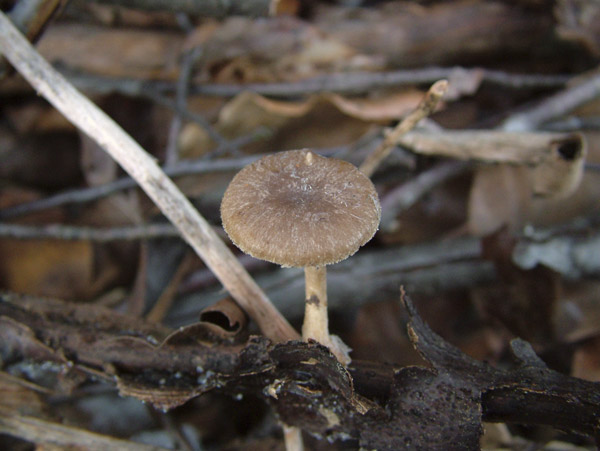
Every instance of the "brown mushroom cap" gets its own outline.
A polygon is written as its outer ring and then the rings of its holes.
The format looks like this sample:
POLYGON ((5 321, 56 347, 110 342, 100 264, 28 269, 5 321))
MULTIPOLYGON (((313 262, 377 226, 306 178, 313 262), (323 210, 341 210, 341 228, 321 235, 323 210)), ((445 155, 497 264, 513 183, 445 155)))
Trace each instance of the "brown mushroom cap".
POLYGON ((245 252, 255 257, 285 266, 303 267, 308 266, 320 266, 338 262, 355 253, 358 249, 372 238, 378 227, 381 213, 377 193, 370 179, 348 162, 320 156, 308 150, 292 150, 267 156, 242 169, 232 180, 224 195, 221 206, 221 215, 224 228, 235 245, 245 252))

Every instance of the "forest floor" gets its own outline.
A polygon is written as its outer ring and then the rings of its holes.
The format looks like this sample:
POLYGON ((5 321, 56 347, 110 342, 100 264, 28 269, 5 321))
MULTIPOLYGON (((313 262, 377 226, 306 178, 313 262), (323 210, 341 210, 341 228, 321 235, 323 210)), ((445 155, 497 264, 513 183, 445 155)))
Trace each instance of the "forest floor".
POLYGON ((596 449, 600 436, 600 4, 592 0, 327 1, 271 0, 228 2, 197 1, 21 0, 0 2, 2 11, 67 82, 54 84, 33 58, 17 51, 17 37, 0 21, 0 125, 0 449, 245 449, 285 449, 281 424, 302 428, 306 449, 596 449), (372 179, 381 203, 381 222, 375 237, 350 258, 327 269, 330 330, 352 348, 347 368, 318 343, 298 341, 304 310, 304 278, 301 268, 285 268, 252 258, 232 245, 221 226, 220 203, 229 182, 239 170, 267 154, 302 148, 353 163, 372 179), (68 94, 73 85, 137 141, 207 221, 169 211, 171 188, 148 182, 147 163, 135 157, 129 143, 106 153, 115 135, 109 126, 99 138, 79 124, 96 120, 68 94), (262 316, 253 300, 263 295, 276 307, 262 316), (233 263, 212 248, 218 237, 235 256, 233 263), (242 267, 252 276, 246 280, 237 272, 242 267))

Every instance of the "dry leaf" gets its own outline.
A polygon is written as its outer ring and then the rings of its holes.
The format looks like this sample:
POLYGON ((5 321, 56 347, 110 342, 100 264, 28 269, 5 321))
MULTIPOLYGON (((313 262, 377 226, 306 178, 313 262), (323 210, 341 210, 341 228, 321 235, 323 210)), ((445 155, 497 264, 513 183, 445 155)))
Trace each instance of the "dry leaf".
POLYGON ((341 111, 353 117, 367 121, 389 121, 398 120, 413 110, 419 103, 423 97, 423 92, 416 90, 406 90, 401 92, 391 93, 375 98, 349 98, 334 94, 325 94, 324 97, 331 102, 341 111))
POLYGON ((268 142, 249 145, 248 149, 262 152, 309 147, 316 148, 330 147, 347 144, 357 139, 365 133, 369 126, 366 122, 351 117, 341 112, 328 101, 319 96, 314 96, 303 102, 287 102, 271 100, 254 93, 244 92, 235 98, 222 109, 216 127, 224 136, 236 136, 245 135, 260 127, 265 127, 271 130, 273 135, 268 142))
POLYGON ((293 15, 297 14, 299 10, 301 5, 299 0, 272 0, 269 12, 271 16, 284 15, 293 15))
POLYGON ((463 131, 428 132, 412 131, 400 137, 398 143, 420 154, 441 156, 464 160, 484 161, 490 163, 507 163, 524 166, 531 168, 532 194, 548 197, 563 198, 570 196, 578 187, 582 178, 587 152, 587 142, 582 134, 538 133, 511 133, 499 131, 490 131, 467 130, 463 131))
POLYGON ((528 216, 531 205, 531 182, 527 168, 507 165, 483 166, 476 172, 469 197, 467 226, 470 233, 478 236, 487 235, 496 231, 507 225, 510 230, 517 230, 523 226, 528 216))
POLYGON ((242 136, 250 133, 260 127, 265 127, 271 130, 274 136, 266 146, 260 142, 259 147, 262 152, 287 148, 318 147, 329 147, 346 144, 356 139, 365 133, 372 122, 379 122, 397 120, 414 108, 422 98, 422 94, 414 89, 374 98, 349 98, 332 94, 313 95, 303 101, 287 101, 273 100, 252 92, 243 92, 230 101, 221 110, 216 127, 224 136, 242 136))
POLYGON ((200 322, 215 338, 212 342, 218 342, 220 340, 227 340, 231 342, 235 341, 240 342, 246 338, 242 332, 247 332, 246 327, 248 319, 244 311, 230 298, 224 298, 215 304, 202 310, 200 317, 200 322))

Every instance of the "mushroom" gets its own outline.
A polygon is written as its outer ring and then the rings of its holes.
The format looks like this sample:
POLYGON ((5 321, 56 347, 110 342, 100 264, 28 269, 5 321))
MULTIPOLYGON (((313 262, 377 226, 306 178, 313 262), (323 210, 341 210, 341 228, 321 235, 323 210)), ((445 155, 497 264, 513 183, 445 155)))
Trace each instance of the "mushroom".
POLYGON ((221 216, 224 229, 236 246, 251 256, 287 267, 303 267, 305 272, 306 307, 302 335, 304 340, 313 339, 328 347, 343 364, 349 363, 348 350, 338 338, 329 334, 327 311, 326 274, 325 266, 346 259, 372 238, 378 227, 381 212, 377 193, 370 179, 350 163, 337 159, 322 157, 307 149, 280 152, 263 158, 245 167, 233 178, 224 195, 221 205, 221 216))

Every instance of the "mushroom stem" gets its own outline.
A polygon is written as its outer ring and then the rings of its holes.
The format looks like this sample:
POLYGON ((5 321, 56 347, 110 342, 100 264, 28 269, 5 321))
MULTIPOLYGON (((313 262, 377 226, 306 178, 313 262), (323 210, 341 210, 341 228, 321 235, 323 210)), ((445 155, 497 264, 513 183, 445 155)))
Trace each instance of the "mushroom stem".
POLYGON ((302 331, 302 336, 303 340, 313 339, 327 347, 343 365, 348 365, 351 361, 349 355, 350 348, 342 342, 340 338, 334 335, 330 335, 328 325, 326 269, 324 265, 314 267, 305 267, 305 291, 306 295, 305 304, 305 313, 302 331))
POLYGON ((286 425, 283 425, 284 439, 286 451, 304 451, 304 447, 302 435, 300 428, 286 425))
POLYGON ((302 336, 303 340, 313 339, 329 347, 330 339, 328 325, 327 301, 326 266, 318 266, 316 267, 305 267, 305 291, 306 295, 305 300, 306 303, 304 321, 302 329, 302 336))

